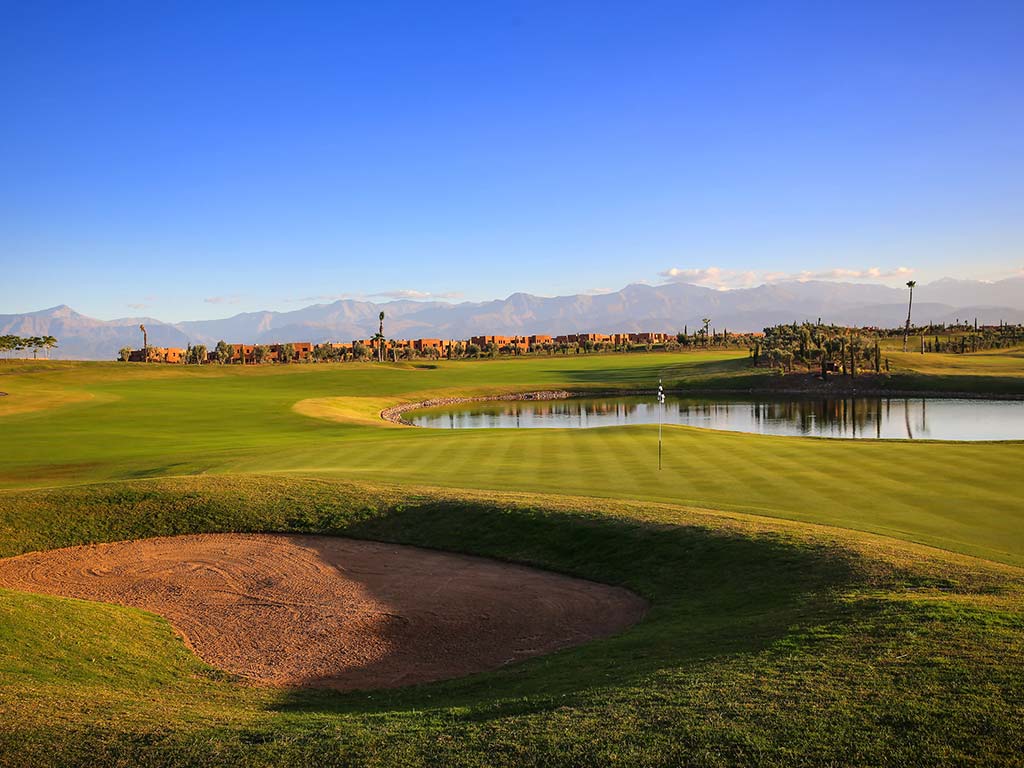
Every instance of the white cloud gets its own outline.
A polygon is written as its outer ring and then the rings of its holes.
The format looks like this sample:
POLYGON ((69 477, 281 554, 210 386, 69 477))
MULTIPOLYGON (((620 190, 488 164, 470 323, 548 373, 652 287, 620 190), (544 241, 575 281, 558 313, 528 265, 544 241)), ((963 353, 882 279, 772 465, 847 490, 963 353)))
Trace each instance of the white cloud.
POLYGON ((902 266, 885 271, 877 267, 873 267, 861 270, 840 268, 819 272, 804 271, 796 274, 792 279, 805 280, 815 279, 830 280, 880 280, 910 276, 914 270, 902 266))
POLYGON ((722 290, 732 288, 749 287, 766 281, 763 277, 759 277, 757 272, 726 269, 713 266, 704 268, 690 268, 682 269, 673 267, 658 274, 672 282, 689 283, 722 290))
POLYGON ((148 308, 152 305, 144 303, 130 303, 126 305, 129 307, 129 308, 139 310, 148 308))
POLYGON ((235 296, 214 296, 202 299, 205 303, 216 304, 235 304, 240 301, 241 297, 235 296))
POLYGON ((721 290, 752 287, 764 284, 786 281, 837 280, 881 281, 909 277, 915 270, 902 266, 886 270, 877 267, 859 269, 837 268, 821 271, 806 270, 794 273, 774 271, 740 270, 727 269, 711 266, 703 268, 671 268, 658 273, 669 282, 688 283, 721 290))
POLYGON ((602 295, 612 293, 614 289, 606 288, 588 288, 583 292, 588 295, 602 295))

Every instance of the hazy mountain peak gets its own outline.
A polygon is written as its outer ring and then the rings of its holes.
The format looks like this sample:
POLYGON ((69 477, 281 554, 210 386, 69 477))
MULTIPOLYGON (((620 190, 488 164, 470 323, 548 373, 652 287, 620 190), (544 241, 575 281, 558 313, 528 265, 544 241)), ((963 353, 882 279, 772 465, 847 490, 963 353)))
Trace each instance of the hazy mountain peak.
MULTIPOLYGON (((877 284, 793 280, 725 291, 681 282, 656 285, 633 283, 616 292, 544 297, 518 291, 501 300, 456 303, 399 299, 381 303, 354 299, 341 299, 282 312, 268 311, 244 312, 228 318, 167 324, 152 318, 122 318, 106 322, 81 315, 66 305, 20 315, 0 315, 0 333, 57 336, 60 342, 58 357, 86 359, 113 359, 122 346, 140 347, 142 340, 137 324, 145 322, 152 345, 182 347, 190 343, 242 342, 335 341, 369 337, 377 331, 379 311, 385 311, 385 334, 392 338, 465 338, 478 334, 509 334, 641 331, 677 332, 687 325, 692 331, 709 316, 713 327, 738 331, 757 330, 769 325, 820 318, 837 324, 899 326, 905 319, 908 290, 877 284)), ((977 317, 981 323, 1024 322, 1024 275, 992 283, 950 279, 938 280, 915 289, 915 317, 925 322, 946 322, 977 317)))

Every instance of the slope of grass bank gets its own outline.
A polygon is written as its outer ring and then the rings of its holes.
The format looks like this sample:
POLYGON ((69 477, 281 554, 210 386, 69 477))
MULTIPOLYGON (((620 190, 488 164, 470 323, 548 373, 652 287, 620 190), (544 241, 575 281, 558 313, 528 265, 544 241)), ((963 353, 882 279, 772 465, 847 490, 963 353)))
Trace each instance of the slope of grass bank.
POLYGON ((369 486, 276 476, 225 476, 152 480, 5 494, 0 521, 2 554, 77 543, 199 531, 312 531, 397 541, 512 560, 628 587, 652 602, 645 622, 619 637, 463 680, 391 692, 341 694, 240 686, 190 656, 163 620, 130 609, 0 591, 0 764, 24 765, 589 765, 884 765, 1013 764, 1024 747, 1024 580, 1020 570, 861 534, 664 505, 559 497, 369 486))

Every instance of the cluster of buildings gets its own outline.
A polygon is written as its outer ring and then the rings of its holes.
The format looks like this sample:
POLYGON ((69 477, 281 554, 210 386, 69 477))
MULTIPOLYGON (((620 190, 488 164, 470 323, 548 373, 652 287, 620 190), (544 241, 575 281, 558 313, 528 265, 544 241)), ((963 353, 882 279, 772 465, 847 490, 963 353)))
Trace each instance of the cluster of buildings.
POLYGON ((493 344, 500 349, 518 349, 524 351, 551 346, 597 344, 616 346, 623 346, 633 344, 648 344, 663 343, 670 339, 670 334, 645 332, 646 333, 619 333, 613 334, 583 333, 553 336, 547 335, 513 336, 474 336, 468 341, 484 350, 493 344))
MULTIPOLYGON (((554 336, 548 335, 509 336, 493 335, 472 336, 467 340, 456 340, 427 338, 383 341, 384 353, 389 356, 410 351, 420 354, 435 354, 440 357, 464 354, 472 344, 484 352, 493 348, 516 353, 574 345, 584 346, 588 344, 618 346, 641 344, 661 344, 672 338, 671 334, 647 332, 606 334, 585 333, 554 336)), ((329 342, 315 344, 308 342, 293 342, 285 344, 226 344, 230 354, 227 362, 245 364, 276 362, 300 362, 316 359, 336 359, 354 356, 361 347, 370 357, 377 354, 378 341, 374 339, 361 339, 349 343, 329 342)), ((131 350, 127 358, 128 362, 149 362, 182 363, 193 361, 190 357, 190 350, 179 348, 150 347, 146 349, 131 350)), ((203 362, 221 362, 216 349, 207 349, 203 362)))

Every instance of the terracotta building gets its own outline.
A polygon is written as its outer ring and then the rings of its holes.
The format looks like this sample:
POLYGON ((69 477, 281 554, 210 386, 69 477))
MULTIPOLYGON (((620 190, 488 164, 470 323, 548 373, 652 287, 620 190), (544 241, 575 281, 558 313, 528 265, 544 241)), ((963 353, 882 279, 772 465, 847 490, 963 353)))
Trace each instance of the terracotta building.
POLYGON ((179 364, 184 362, 186 350, 179 348, 172 348, 150 347, 147 361, 145 349, 133 350, 130 352, 128 362, 154 362, 179 364))

